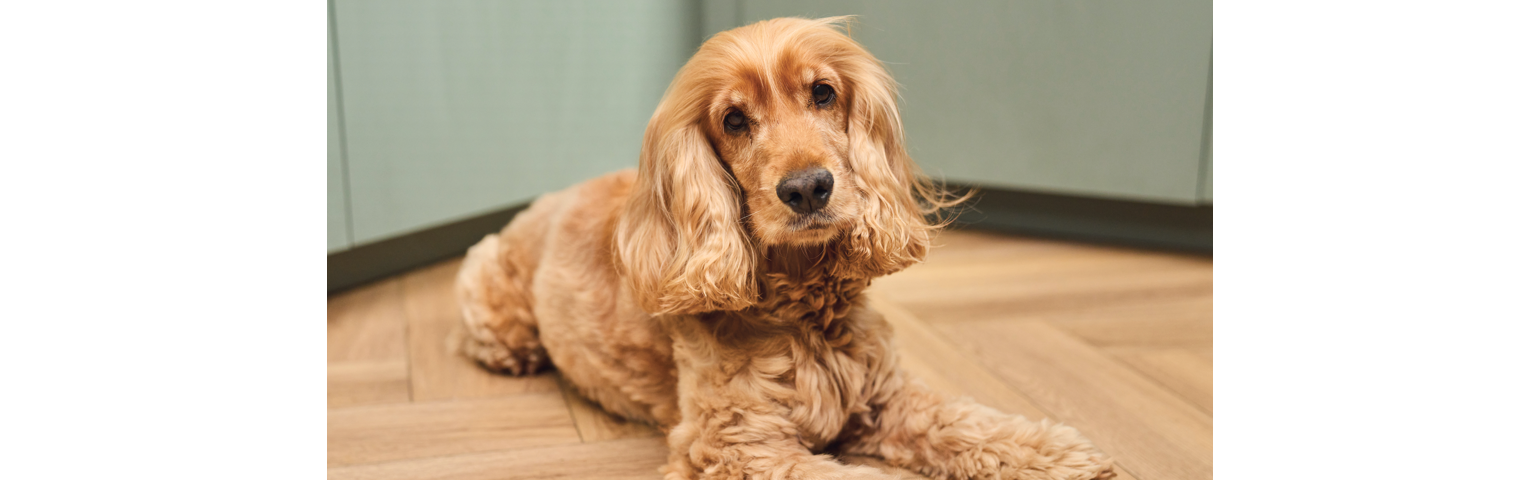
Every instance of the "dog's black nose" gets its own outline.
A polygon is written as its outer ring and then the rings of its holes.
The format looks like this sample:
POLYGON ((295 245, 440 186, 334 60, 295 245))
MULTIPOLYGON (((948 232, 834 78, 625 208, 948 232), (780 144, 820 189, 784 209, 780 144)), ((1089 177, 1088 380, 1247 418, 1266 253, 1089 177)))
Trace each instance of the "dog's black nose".
POLYGON ((828 170, 820 167, 814 167, 791 173, 783 178, 777 186, 777 193, 780 200, 795 211, 804 214, 813 213, 823 208, 827 203, 831 195, 834 184, 834 178, 828 170))

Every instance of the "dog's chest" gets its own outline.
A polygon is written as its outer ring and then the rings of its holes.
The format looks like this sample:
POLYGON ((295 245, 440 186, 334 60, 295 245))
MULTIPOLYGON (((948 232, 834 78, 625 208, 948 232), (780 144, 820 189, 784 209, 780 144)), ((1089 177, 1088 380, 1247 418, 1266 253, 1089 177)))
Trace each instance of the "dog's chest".
POLYGON ((814 451, 819 451, 839 437, 852 416, 868 412, 874 373, 871 358, 850 351, 833 349, 826 351, 804 351, 782 356, 760 358, 753 361, 752 374, 758 378, 770 380, 763 390, 772 402, 782 405, 785 417, 797 427, 801 444, 814 451))

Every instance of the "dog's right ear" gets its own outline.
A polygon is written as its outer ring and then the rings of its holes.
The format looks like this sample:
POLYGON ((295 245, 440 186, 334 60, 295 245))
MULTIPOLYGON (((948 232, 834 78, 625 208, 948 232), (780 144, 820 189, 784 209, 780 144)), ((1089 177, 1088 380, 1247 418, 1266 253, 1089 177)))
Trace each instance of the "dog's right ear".
POLYGON ((654 314, 741 310, 757 301, 758 293, 753 274, 756 258, 741 222, 739 191, 731 175, 727 172, 695 120, 687 115, 671 115, 667 99, 652 119, 645 134, 637 181, 617 226, 616 246, 621 275, 644 310, 654 314))

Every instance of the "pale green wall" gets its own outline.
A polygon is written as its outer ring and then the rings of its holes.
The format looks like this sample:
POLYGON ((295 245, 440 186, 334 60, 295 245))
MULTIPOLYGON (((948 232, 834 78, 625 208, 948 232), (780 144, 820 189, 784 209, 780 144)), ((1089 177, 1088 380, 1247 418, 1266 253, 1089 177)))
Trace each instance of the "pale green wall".
POLYGON ((701 18, 702 42, 717 32, 743 25, 742 0, 701 0, 701 18))
POLYGON ((699 4, 694 0, 526 2, 522 1, 336 0, 334 4, 346 142, 353 242, 365 243, 502 208, 609 171, 635 166, 645 125, 671 78, 699 43, 699 4))
POLYGON ((334 67, 332 32, 328 24, 327 75, 327 92, 328 150, 327 154, 328 168, 327 178, 328 182, 327 209, 328 213, 327 246, 329 252, 345 249, 351 246, 351 242, 348 224, 347 192, 345 183, 346 175, 344 166, 343 135, 340 123, 339 100, 336 85, 337 76, 334 67))
POLYGON ((1211 47, 1212 4, 1209 0, 1135 1, 989 1, 755 0, 737 3, 738 25, 780 16, 817 17, 860 14, 853 36, 889 65, 902 88, 904 119, 913 156, 929 173, 951 179, 1010 188, 1184 204, 1200 202, 1201 150, 1211 47))

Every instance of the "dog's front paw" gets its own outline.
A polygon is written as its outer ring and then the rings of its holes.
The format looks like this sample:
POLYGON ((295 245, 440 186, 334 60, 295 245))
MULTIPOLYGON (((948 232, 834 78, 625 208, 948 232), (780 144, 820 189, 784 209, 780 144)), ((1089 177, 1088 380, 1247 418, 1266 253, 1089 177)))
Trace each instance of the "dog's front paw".
POLYGON ((992 478, 1008 480, 1106 480, 1115 477, 1111 460, 1073 428, 1047 421, 1031 422, 1020 416, 1009 416, 991 419, 989 415, 976 415, 964 421, 950 423, 936 435, 932 435, 931 448, 940 447, 930 455, 944 461, 919 463, 922 472, 946 478, 992 478))
POLYGON ((1045 421, 1037 425, 1044 430, 1043 435, 1030 441, 1017 443, 1018 450, 1014 452, 1003 452, 1007 458, 1013 458, 1017 462, 1003 462, 1001 478, 1028 480, 1109 480, 1116 476, 1111 459, 1097 449, 1074 428, 1062 425, 1052 425, 1045 421))
POLYGON ((997 478, 1013 480, 1110 480, 1116 476, 1110 462, 1092 461, 1084 464, 1070 463, 1059 463, 1049 467, 1036 466, 1031 468, 1021 468, 1011 465, 1002 465, 997 478))
POLYGON ((1104 456, 1097 455, 1083 461, 1058 463, 1048 470, 1046 476, 1036 473, 1032 475, 1025 475, 1018 478, 1033 479, 1045 478, 1069 480, 1110 480, 1116 476, 1111 461, 1104 456))

